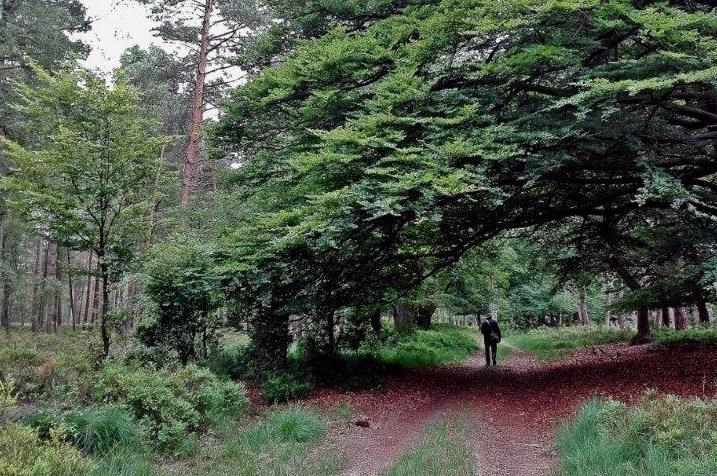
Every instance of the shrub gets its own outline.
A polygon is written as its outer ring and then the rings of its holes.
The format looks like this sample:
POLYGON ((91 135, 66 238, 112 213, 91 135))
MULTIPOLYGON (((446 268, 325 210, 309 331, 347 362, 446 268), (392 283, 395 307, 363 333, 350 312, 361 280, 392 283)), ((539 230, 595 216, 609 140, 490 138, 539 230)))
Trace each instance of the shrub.
POLYGON ((267 380, 263 387, 263 394, 264 398, 267 402, 275 404, 290 401, 295 401, 306 397, 311 393, 312 387, 311 383, 306 380, 306 378, 296 373, 287 372, 274 375, 267 380))
POLYGON ((208 370, 191 365, 178 372, 171 372, 167 370, 135 369, 117 366, 108 366, 102 372, 96 390, 96 397, 102 401, 120 404, 129 409, 159 450, 178 453, 186 443, 188 433, 195 431, 218 415, 236 413, 247 401, 244 390, 240 385, 226 381, 221 381, 208 370))
POLYGON ((238 378, 243 377, 248 373, 247 368, 249 364, 247 357, 247 346, 240 344, 223 347, 211 353, 206 362, 207 367, 217 375, 229 378, 238 378))
POLYGON ((56 476, 81 475, 89 473, 91 467, 90 463, 79 451, 63 441, 61 435, 53 434, 49 441, 42 441, 35 430, 29 427, 16 424, 8 424, 0 428, 0 476, 56 476))

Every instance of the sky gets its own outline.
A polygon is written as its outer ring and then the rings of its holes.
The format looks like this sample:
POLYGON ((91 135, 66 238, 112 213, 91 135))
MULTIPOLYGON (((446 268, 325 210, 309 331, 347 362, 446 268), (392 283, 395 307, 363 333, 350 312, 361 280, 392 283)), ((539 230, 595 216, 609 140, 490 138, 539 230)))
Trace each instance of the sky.
POLYGON ((87 67, 105 72, 110 72, 118 66, 121 54, 125 49, 134 45, 138 45, 145 48, 152 44, 162 45, 162 41, 154 37, 151 31, 153 23, 146 8, 134 0, 82 0, 87 9, 88 16, 93 19, 92 30, 88 33, 81 36, 93 49, 85 63, 87 67))

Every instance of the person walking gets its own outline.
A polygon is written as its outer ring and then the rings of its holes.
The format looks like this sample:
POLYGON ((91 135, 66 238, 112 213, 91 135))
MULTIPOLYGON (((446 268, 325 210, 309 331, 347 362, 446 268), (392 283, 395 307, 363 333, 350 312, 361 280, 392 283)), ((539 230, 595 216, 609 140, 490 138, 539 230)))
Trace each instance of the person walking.
POLYGON ((499 325, 492 315, 489 315, 488 318, 482 321, 480 327, 480 331, 484 338, 484 346, 485 350, 486 366, 491 366, 491 360, 493 366, 497 365, 497 361, 496 357, 497 351, 497 345, 501 340, 501 333, 499 325))

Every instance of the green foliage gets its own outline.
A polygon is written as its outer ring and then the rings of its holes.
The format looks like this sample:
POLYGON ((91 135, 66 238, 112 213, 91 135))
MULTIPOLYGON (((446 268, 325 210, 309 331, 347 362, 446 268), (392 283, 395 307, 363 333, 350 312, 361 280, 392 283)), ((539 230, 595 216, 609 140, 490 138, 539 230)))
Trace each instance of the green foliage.
POLYGON ((13 379, 9 379, 5 381, 0 380, 0 421, 7 410, 13 406, 17 403, 17 393, 15 387, 15 383, 13 379))
POLYGON ((263 386, 263 396, 266 401, 273 404, 299 400, 309 396, 312 390, 312 385, 305 376, 297 373, 285 372, 269 377, 263 386))
POLYGON ((0 427, 0 476, 55 476, 84 475, 90 473, 91 463, 76 449, 62 441, 62 435, 53 434, 49 441, 41 441, 34 429, 21 425, 10 423, 0 427))
POLYGON ((172 372, 168 370, 136 369, 110 365, 103 369, 95 391, 96 397, 101 401, 120 404, 128 409, 138 421, 152 443, 161 451, 178 453, 186 449, 187 437, 190 433, 198 430, 215 418, 225 415, 235 415, 247 402, 244 390, 240 385, 227 381, 221 381, 208 370, 190 365, 177 372, 172 372))
POLYGON ((386 476, 425 476, 437 474, 476 474, 473 450, 466 442, 467 427, 465 422, 461 421, 460 417, 453 416, 448 420, 442 421, 430 427, 426 435, 414 450, 402 454, 384 474, 386 476))
POLYGON ((567 476, 593 475, 660 476, 675 475, 706 476, 717 472, 716 429, 717 402, 695 399, 687 400, 672 396, 660 397, 648 392, 643 403, 637 407, 630 407, 611 400, 590 402, 582 409, 575 422, 568 425, 559 433, 558 444, 560 463, 560 474, 567 476))
POLYGON ((31 398, 62 404, 74 404, 88 400, 93 384, 93 377, 98 363, 101 359, 102 351, 98 337, 88 331, 71 332, 67 328, 52 334, 31 334, 29 329, 16 329, 9 337, 0 335, 0 377, 14 379, 19 399, 26 400, 31 398))
MULTIPOLYGON (((235 203, 249 203, 251 215, 226 237, 222 272, 227 293, 262 325, 270 326, 289 314, 317 316, 406 297, 436 271, 452 265, 485 241, 519 232, 554 250, 564 276, 576 280, 586 274, 616 274, 627 288, 656 287, 669 279, 679 261, 686 269, 673 299, 680 302, 695 300, 689 289, 701 280, 703 262, 713 254, 715 228, 711 192, 712 129, 717 121, 706 108, 714 91, 717 30, 711 2, 545 1, 507 3, 430 0, 418 2, 341 2, 325 4, 273 2, 291 18, 316 19, 294 31, 309 38, 285 50, 284 61, 271 63, 234 92, 214 136, 219 153, 244 160, 235 180, 235 203), (314 16, 324 8, 336 14, 329 19, 314 16)), ((474 310, 492 303, 516 302, 509 316, 531 322, 568 311, 571 306, 552 268, 551 279, 510 280, 526 273, 521 254, 499 248, 496 260, 483 259, 453 286, 446 304, 474 310)), ((267 339, 261 346, 275 348, 277 367, 285 363, 286 339, 267 339)))
POLYGON ((390 340, 380 348, 376 356, 380 363, 405 369, 435 366, 446 363, 454 363, 459 362, 474 352, 478 350, 477 338, 475 329, 443 324, 434 324, 430 330, 416 330, 413 334, 403 337, 396 337, 390 340))
POLYGON ((544 361, 559 359, 565 357, 571 350, 604 344, 629 341, 633 331, 627 329, 623 330, 599 328, 563 327, 559 328, 545 328, 535 329, 525 332, 519 332, 508 334, 506 342, 522 350, 535 353, 537 358, 544 361))
POLYGON ((220 304, 217 288, 218 282, 213 272, 212 250, 195 238, 185 236, 180 238, 165 240, 154 248, 147 266, 149 278, 145 291, 156 306, 156 319, 142 326, 138 331, 139 338, 147 345, 154 346, 163 344, 173 347, 177 352, 182 363, 186 363, 197 356, 197 346, 205 358, 209 352, 209 347, 216 345, 216 337, 217 317, 211 314, 220 304))

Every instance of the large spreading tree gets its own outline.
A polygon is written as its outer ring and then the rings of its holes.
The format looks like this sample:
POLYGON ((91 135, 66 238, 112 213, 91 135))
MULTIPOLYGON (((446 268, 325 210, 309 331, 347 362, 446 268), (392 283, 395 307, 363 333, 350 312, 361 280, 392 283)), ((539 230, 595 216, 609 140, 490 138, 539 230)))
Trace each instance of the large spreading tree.
MULTIPOLYGON (((443 0, 439 1, 389 2, 360 24, 343 23, 317 39, 300 43, 281 65, 264 69, 253 82, 236 90, 217 134, 217 143, 244 159, 243 176, 247 199, 261 205, 254 231, 233 249, 236 262, 257 264, 231 277, 235 291, 246 292, 256 282, 269 289, 298 289, 313 313, 330 316, 335 309, 380 298, 392 289, 408 289, 503 230, 557 224, 577 218, 610 224, 617 218, 640 215, 647 209, 679 210, 685 221, 713 219, 715 185, 717 20, 710 2, 605 1, 509 2, 443 0), (271 269, 277 281, 256 278, 271 269)), ((647 314, 640 307, 638 333, 648 338, 647 314)), ((267 322, 288 311, 262 317, 267 322)))

